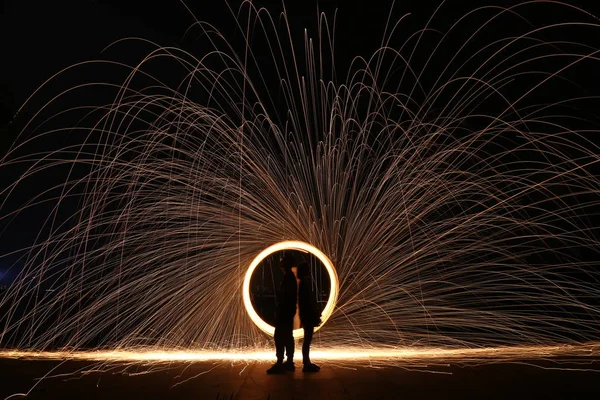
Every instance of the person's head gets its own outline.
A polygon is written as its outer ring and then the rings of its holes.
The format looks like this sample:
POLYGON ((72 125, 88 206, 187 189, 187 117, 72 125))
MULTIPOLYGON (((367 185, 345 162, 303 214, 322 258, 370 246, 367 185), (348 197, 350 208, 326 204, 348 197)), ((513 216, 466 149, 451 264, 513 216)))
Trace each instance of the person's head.
POLYGON ((304 262, 303 262, 297 266, 297 278, 301 280, 310 278, 310 269, 308 263, 304 262))
POLYGON ((280 261, 279 265, 281 269, 285 272, 290 271, 295 264, 295 260, 293 255, 289 252, 285 252, 281 258, 280 261))

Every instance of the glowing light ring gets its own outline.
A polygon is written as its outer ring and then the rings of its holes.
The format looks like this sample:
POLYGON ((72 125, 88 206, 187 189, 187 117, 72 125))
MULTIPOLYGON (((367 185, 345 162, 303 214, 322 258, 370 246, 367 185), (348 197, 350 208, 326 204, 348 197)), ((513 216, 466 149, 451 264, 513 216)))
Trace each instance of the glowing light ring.
MULTIPOLYGON (((328 300, 321 316, 322 322, 321 326, 315 327, 315 331, 319 330, 325 323, 331 315, 336 305, 339 289, 339 285, 336 271, 331 261, 325 254, 315 247, 307 243, 299 241, 286 241, 272 245, 257 255, 250 265, 246 273, 243 285, 243 298, 245 307, 251 319, 261 330, 273 337, 274 331, 274 327, 264 321, 257 313, 252 305, 250 297, 250 283, 252 275, 257 266, 267 257, 276 252, 286 250, 297 250, 310 253, 317 257, 325 267, 329 275, 330 283, 330 292, 328 300)), ((297 329, 293 331, 294 338, 301 338, 303 335, 303 329, 297 329)))

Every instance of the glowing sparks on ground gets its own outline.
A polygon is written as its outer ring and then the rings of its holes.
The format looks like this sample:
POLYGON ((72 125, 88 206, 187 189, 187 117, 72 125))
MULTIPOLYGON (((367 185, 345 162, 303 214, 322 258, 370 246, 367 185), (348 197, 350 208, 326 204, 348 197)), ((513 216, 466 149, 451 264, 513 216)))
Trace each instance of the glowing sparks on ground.
MULTIPOLYGON (((563 356, 596 357, 600 356, 600 342, 583 345, 544 346, 518 346, 508 347, 463 349, 451 349, 424 347, 396 348, 375 348, 371 349, 357 348, 327 349, 316 348, 311 353, 311 358, 323 361, 384 361, 388 363, 407 363, 430 360, 443 361, 451 361, 458 363, 469 361, 490 362, 495 362, 512 359, 549 359, 563 356)), ((217 352, 213 351, 191 351, 144 349, 139 350, 89 351, 49 351, 45 352, 0 350, 0 358, 12 358, 38 360, 69 360, 111 362, 173 362, 182 361, 186 362, 203 361, 273 361, 273 349, 246 351, 217 352)))

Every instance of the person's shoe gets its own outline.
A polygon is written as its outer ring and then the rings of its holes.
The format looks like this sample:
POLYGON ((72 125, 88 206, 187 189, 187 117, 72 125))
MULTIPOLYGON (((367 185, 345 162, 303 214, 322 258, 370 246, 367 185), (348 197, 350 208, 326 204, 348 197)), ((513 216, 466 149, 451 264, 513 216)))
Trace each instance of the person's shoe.
POLYGON ((311 363, 309 364, 305 364, 303 367, 302 371, 305 372, 318 372, 320 371, 320 367, 318 365, 311 363))
POLYGON ((285 362, 284 365, 285 370, 290 371, 295 371, 295 366, 293 361, 289 361, 289 360, 285 362))
POLYGON ((285 368, 283 364, 284 363, 275 363, 272 367, 267 370, 267 374, 280 374, 285 372, 285 368))

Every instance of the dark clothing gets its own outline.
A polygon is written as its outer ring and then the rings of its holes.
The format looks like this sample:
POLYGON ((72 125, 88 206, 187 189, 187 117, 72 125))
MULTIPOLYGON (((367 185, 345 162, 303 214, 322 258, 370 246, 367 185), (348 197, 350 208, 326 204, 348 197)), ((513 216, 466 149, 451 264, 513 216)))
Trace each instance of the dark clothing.
POLYGON ((302 327, 313 327, 321 325, 321 311, 316 302, 315 296, 312 290, 312 283, 310 280, 306 282, 302 280, 299 285, 298 300, 299 314, 302 327))
POLYGON ((316 302, 315 296, 312 290, 312 284, 311 280, 305 278, 300 281, 298 296, 298 303, 301 325, 304 330, 304 339, 302 348, 303 362, 304 365, 310 365, 311 363, 309 353, 315 326, 321 325, 321 312, 316 302))
POLYGON ((293 360, 295 348, 294 350, 295 345, 293 335, 293 317, 288 321, 286 320, 282 321, 278 321, 275 326, 274 337, 276 352, 277 362, 283 362, 284 356, 284 349, 288 360, 293 360))
POLYGON ((278 292, 277 297, 276 320, 285 320, 288 318, 293 320, 296 313, 297 295, 297 284, 295 276, 291 270, 287 270, 285 273, 278 292))
POLYGON ((309 365, 311 364, 309 352, 310 352, 310 347, 312 340, 314 332, 314 326, 304 326, 303 331, 304 329, 304 336, 302 348, 303 364, 305 365, 309 365))
POLYGON ((284 275, 277 297, 276 321, 275 326, 274 338, 276 350, 277 361, 282 363, 284 356, 284 348, 288 359, 292 361, 294 354, 293 321, 296 311, 297 287, 296 279, 293 272, 288 268, 284 275))

